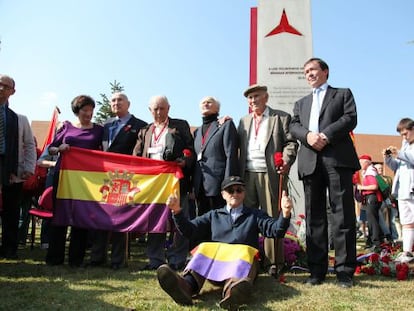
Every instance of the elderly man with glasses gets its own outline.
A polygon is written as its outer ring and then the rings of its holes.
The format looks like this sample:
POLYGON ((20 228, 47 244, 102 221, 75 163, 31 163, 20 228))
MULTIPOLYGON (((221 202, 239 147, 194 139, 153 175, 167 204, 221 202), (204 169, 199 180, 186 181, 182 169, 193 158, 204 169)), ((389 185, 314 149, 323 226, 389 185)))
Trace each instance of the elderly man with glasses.
POLYGON ((15 93, 15 83, 14 79, 7 75, 0 74, 0 202, 2 233, 0 252, 0 258, 17 259, 19 214, 20 216, 19 202, 21 197, 23 181, 31 176, 35 172, 36 156, 36 151, 32 131, 28 120, 26 116, 15 113, 9 106, 9 97, 15 93))
POLYGON ((157 275, 160 285, 179 305, 192 305, 192 296, 198 294, 206 279, 218 285, 224 286, 220 306, 226 309, 233 309, 248 302, 252 289, 253 282, 258 273, 258 262, 259 234, 269 238, 283 238, 290 223, 290 217, 292 206, 292 201, 284 191, 281 200, 282 211, 278 219, 272 218, 262 210, 246 207, 243 203, 245 196, 245 183, 239 176, 231 176, 224 179, 221 185, 221 193, 226 203, 224 207, 212 210, 190 221, 182 215, 177 194, 172 195, 168 198, 167 205, 172 211, 174 221, 179 231, 186 237, 195 237, 199 240, 208 241, 199 245, 192 258, 185 268, 183 275, 179 275, 167 265, 160 266, 157 270, 157 275))

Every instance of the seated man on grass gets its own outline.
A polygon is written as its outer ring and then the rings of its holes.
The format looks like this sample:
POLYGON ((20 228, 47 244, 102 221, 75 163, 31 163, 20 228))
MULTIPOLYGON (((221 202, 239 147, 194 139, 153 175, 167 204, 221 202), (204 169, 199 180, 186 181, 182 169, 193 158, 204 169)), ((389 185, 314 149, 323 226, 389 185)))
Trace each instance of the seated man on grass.
POLYGON ((252 289, 253 282, 258 273, 258 244, 259 234, 269 238, 283 238, 289 225, 292 206, 292 201, 284 191, 281 200, 281 213, 279 219, 272 218, 262 211, 244 206, 243 202, 245 195, 245 183, 239 176, 231 176, 224 179, 221 186, 222 195, 226 202, 226 206, 212 210, 190 221, 182 215, 177 194, 171 195, 167 201, 167 206, 171 209, 176 226, 183 235, 192 239, 211 242, 201 243, 193 254, 192 259, 187 265, 182 275, 178 274, 167 265, 160 266, 157 270, 158 281, 163 290, 172 297, 175 302, 182 305, 192 305, 192 296, 199 293, 206 279, 224 286, 220 306, 226 309, 233 309, 248 302, 252 289))

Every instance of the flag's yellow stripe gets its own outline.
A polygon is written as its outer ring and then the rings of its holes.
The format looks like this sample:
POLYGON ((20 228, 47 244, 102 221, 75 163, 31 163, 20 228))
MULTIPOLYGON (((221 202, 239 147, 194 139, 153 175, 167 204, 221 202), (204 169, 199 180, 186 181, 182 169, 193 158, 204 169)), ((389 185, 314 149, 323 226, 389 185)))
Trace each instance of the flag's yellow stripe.
POLYGON ((226 261, 243 260, 253 264, 254 258, 258 251, 257 249, 247 245, 237 244, 229 244, 213 242, 207 242, 201 243, 198 247, 197 252, 202 254, 212 259, 222 261, 226 261))
MULTIPOLYGON (((101 188, 109 178, 105 172, 89 172, 66 170, 61 170, 59 180, 59 184, 57 196, 60 199, 69 199, 93 201, 100 201, 102 197, 101 188)), ((153 203, 165 203, 168 197, 175 189, 179 189, 178 179, 171 173, 165 173, 157 175, 153 175, 135 174, 131 180, 133 181, 137 181, 136 186, 140 190, 134 197, 134 203, 148 204, 153 203)), ((133 187, 135 183, 131 183, 131 187, 133 187)))

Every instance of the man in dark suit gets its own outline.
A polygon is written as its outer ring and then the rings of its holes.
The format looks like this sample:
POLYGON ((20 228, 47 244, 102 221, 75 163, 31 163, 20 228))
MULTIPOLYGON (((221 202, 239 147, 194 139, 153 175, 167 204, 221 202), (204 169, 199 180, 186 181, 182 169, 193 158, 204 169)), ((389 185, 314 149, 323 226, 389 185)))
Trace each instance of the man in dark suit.
MULTIPOLYGON (((116 114, 116 117, 108 119, 104 125, 103 141, 102 143, 104 151, 132 155, 139 130, 148 124, 129 113, 130 102, 125 94, 120 92, 112 93, 111 102, 111 111, 116 114)), ((97 231, 93 233, 94 239, 91 252, 91 265, 103 265, 106 261, 108 232, 104 231, 97 231)), ((120 268, 125 261, 126 239, 126 233, 116 232, 112 232, 111 268, 115 270, 120 268)))
POLYGON ((356 265, 356 240, 355 215, 352 180, 352 176, 355 171, 360 169, 359 161, 350 134, 357 124, 357 115, 355 101, 350 89, 334 88, 328 85, 329 67, 322 59, 312 58, 305 63, 304 68, 305 76, 309 84, 313 89, 313 93, 306 96, 295 103, 294 114, 290 127, 290 131, 301 143, 298 155, 298 174, 304 185, 307 232, 307 253, 310 276, 305 283, 312 285, 318 285, 324 281, 328 266, 328 229, 326 199, 327 189, 332 216, 333 241, 335 250, 335 268, 338 284, 342 287, 351 287, 353 283, 353 276, 356 265))
MULTIPOLYGON (((195 157, 194 150, 194 142, 190 131, 190 127, 187 121, 179 119, 173 119, 168 116, 170 105, 166 96, 157 96, 151 97, 149 107, 150 111, 155 121, 140 130, 134 152, 135 155, 159 160, 176 161, 182 169, 184 177, 180 181, 180 203, 187 218, 188 216, 188 194, 191 189, 191 178, 193 173, 195 157)), ((149 259, 149 263, 142 269, 147 270, 155 270, 161 265, 165 263, 166 257, 171 268, 178 270, 182 269, 185 265, 189 248, 189 240, 177 232, 172 232, 170 236, 171 245, 168 248, 167 253, 165 253, 166 233, 149 233, 147 239, 147 255, 149 259)))
POLYGON ((19 204, 21 198, 23 181, 33 175, 35 170, 36 156, 36 151, 32 132, 26 116, 18 115, 10 109, 8 100, 15 92, 15 81, 9 76, 0 74, 0 204, 0 210, 2 230, 2 244, 0 250, 0 257, 11 259, 17 259, 18 237, 18 228, 20 211, 19 204))
POLYGON ((221 125, 218 119, 220 104, 218 100, 210 96, 201 99, 200 108, 202 116, 202 125, 194 131, 194 146, 197 157, 193 180, 195 196, 198 204, 198 216, 199 216, 210 210, 224 206, 226 203, 221 194, 221 184, 225 177, 239 175, 238 152, 238 137, 236 128, 232 120, 227 120, 221 125))

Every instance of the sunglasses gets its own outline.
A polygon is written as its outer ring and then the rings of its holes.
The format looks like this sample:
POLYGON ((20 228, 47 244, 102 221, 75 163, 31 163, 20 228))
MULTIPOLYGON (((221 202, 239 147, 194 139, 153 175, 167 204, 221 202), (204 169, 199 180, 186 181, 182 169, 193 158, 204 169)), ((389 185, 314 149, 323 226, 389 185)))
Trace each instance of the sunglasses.
POLYGON ((230 194, 233 194, 234 192, 241 193, 245 191, 245 189, 241 187, 232 187, 224 190, 230 194))

